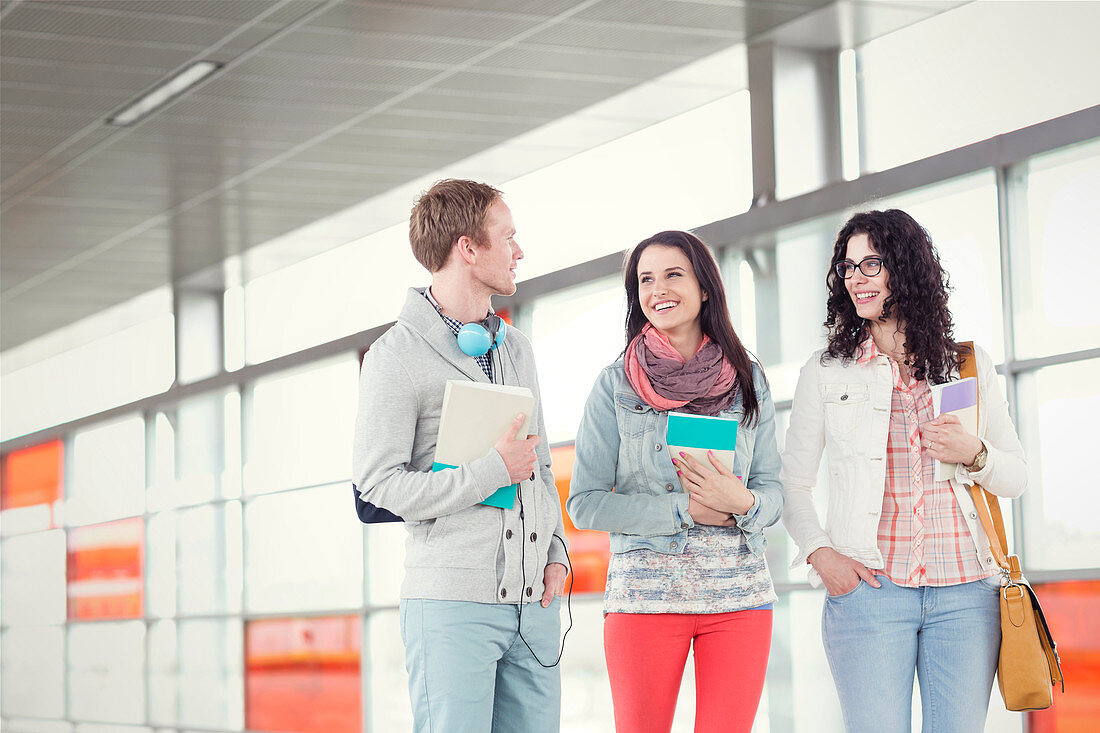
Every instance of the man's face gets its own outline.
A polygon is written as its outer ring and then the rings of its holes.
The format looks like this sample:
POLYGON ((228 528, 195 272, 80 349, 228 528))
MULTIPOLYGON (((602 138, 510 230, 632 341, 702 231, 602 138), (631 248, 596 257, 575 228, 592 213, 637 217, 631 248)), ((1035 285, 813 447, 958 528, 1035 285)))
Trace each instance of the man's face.
POLYGON ((515 239, 515 228, 510 210, 502 200, 498 199, 488 208, 484 227, 485 239, 477 245, 478 256, 473 276, 493 294, 509 296, 516 292, 515 271, 519 259, 523 258, 523 253, 515 239))

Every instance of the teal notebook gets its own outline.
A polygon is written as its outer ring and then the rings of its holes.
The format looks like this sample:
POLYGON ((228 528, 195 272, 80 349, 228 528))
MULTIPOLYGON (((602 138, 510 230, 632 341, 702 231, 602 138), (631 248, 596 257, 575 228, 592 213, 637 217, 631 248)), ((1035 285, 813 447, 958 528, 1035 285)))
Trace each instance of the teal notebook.
MULTIPOLYGON (((498 489, 483 501, 478 503, 490 506, 508 509, 513 508, 518 488, 518 484, 513 484, 498 489)), ((458 467, 434 462, 432 468, 433 472, 458 467)))
POLYGON ((707 451, 713 451, 722 465, 733 471, 738 425, 738 421, 734 419, 670 412, 668 416, 666 436, 670 457, 677 458, 680 452, 690 455, 706 467, 712 467, 707 451))

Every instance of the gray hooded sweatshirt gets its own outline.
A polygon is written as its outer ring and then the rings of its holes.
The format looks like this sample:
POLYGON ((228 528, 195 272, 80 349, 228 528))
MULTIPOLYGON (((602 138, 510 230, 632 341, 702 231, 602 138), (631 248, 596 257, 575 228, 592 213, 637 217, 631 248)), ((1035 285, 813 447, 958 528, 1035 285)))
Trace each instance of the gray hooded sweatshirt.
POLYGON ((516 328, 509 327, 503 344, 492 353, 494 379, 500 384, 529 387, 537 397, 532 423, 540 437, 534 480, 521 481, 514 508, 504 509, 478 504, 500 487, 511 484, 504 461, 494 448, 481 458, 451 470, 432 472, 445 384, 450 379, 489 380, 473 358, 460 351, 455 336, 420 289, 411 288, 395 325, 371 345, 362 364, 353 456, 353 480, 364 500, 404 517, 407 531, 405 571, 400 597, 513 604, 542 600, 544 567, 550 562, 566 563, 562 514, 552 472, 533 354, 529 340, 516 328))

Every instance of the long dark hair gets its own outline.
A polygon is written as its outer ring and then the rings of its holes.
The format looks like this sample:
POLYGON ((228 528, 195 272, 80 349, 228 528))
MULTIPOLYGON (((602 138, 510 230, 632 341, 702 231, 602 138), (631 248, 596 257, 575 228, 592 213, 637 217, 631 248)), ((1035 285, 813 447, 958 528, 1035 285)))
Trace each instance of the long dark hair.
POLYGON ((906 212, 896 209, 858 213, 849 219, 838 234, 826 281, 828 293, 826 326, 829 330, 827 354, 835 358, 853 359, 867 334, 867 323, 858 316, 844 281, 835 271, 836 264, 845 260, 848 240, 856 234, 866 234, 875 252, 882 258, 890 293, 884 302, 880 320, 896 318, 905 335, 904 348, 909 355, 916 379, 927 379, 933 383, 941 383, 947 380, 951 371, 959 365, 960 345, 953 340, 953 319, 948 309, 949 279, 942 267, 929 233, 906 212))
POLYGON ((702 302, 699 316, 702 331, 720 347, 725 357, 735 369, 742 398, 745 420, 750 424, 757 421, 759 414, 759 403, 753 383, 752 366, 748 353, 736 333, 730 320, 723 283, 716 260, 707 246, 699 238, 688 232, 673 230, 658 233, 640 242, 628 255, 624 263, 624 282, 627 295, 627 308, 625 326, 627 348, 648 322, 639 303, 638 265, 641 255, 649 246, 658 245, 679 248, 690 261, 701 289, 709 297, 702 302))

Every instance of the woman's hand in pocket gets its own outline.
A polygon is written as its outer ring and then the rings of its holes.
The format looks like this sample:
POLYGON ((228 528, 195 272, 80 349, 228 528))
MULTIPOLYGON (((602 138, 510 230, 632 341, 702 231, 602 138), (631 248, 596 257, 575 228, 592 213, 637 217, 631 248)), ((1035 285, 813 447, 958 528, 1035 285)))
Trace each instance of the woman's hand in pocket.
POLYGON ((881 587, 871 570, 861 563, 828 547, 822 547, 810 554, 808 560, 821 577, 829 595, 834 596, 842 595, 855 589, 861 579, 873 587, 877 588, 881 587))

